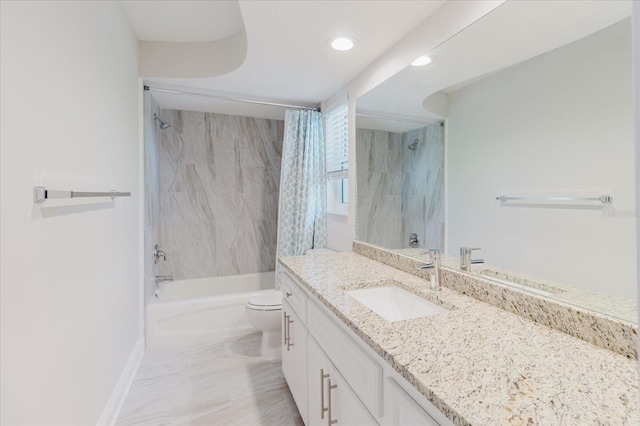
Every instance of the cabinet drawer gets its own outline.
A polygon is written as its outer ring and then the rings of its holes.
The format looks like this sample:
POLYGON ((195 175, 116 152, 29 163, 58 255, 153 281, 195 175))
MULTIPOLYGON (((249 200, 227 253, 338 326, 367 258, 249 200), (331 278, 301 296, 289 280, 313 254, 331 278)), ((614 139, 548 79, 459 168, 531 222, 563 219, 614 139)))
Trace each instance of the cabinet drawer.
POLYGON ((376 416, 382 416, 382 390, 383 370, 381 365, 361 348, 351 335, 341 328, 334 319, 327 315, 315 301, 311 301, 309 305, 308 320, 309 332, 314 337, 340 373, 346 380, 368 410, 376 416))
POLYGON ((386 424, 393 426, 417 425, 434 426, 440 425, 412 399, 392 378, 388 377, 385 384, 385 392, 384 396, 386 424))
POLYGON ((282 271, 281 280, 283 299, 287 301, 305 324, 307 320, 307 305, 308 297, 306 293, 286 272, 282 271))

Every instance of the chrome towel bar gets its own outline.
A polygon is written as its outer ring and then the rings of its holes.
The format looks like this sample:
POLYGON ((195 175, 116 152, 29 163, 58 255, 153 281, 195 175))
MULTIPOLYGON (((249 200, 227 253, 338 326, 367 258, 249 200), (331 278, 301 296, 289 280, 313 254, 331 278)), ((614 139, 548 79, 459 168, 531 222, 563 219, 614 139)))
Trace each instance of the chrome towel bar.
POLYGON ((109 197, 113 199, 116 197, 126 197, 131 196, 131 192, 118 192, 114 191, 106 192, 85 192, 65 190, 50 190, 42 186, 33 186, 33 202, 39 204, 43 203, 49 199, 66 199, 75 198, 98 197, 109 197))
POLYGON ((502 202, 519 200, 520 201, 553 201, 551 202, 560 201, 588 201, 599 202, 603 204, 612 204, 612 195, 603 195, 599 197, 578 197, 556 196, 536 196, 514 197, 509 197, 502 195, 495 198, 502 202))

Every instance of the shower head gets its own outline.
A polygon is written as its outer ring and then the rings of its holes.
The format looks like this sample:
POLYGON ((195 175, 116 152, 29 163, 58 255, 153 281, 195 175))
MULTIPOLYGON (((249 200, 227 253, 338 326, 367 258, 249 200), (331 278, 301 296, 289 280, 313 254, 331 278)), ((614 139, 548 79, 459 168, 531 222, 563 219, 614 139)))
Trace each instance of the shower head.
POLYGON ((408 147, 411 150, 416 150, 418 145, 419 141, 417 138, 413 143, 409 144, 408 147))
POLYGON ((162 120, 154 113, 154 120, 157 120, 160 124, 160 128, 163 129, 163 130, 168 128, 171 127, 171 124, 162 120))

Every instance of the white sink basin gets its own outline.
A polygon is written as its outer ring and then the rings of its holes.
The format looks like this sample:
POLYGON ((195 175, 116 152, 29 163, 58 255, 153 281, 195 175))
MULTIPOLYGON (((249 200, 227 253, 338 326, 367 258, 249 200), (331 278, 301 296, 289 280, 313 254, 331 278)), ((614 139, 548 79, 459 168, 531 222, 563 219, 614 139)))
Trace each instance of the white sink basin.
POLYGON ((368 288, 349 291, 345 292, 388 321, 392 322, 427 316, 431 316, 441 313, 447 312, 448 310, 430 302, 412 293, 397 287, 386 286, 382 287, 368 288))

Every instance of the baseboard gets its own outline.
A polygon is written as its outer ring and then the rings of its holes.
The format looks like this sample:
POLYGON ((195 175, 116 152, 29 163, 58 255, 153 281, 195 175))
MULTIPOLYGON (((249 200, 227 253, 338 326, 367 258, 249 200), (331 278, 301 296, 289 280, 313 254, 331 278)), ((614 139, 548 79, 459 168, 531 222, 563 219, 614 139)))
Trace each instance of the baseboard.
POLYGON ((145 344, 144 337, 140 337, 137 341, 133 349, 114 389, 97 423, 98 426, 110 426, 114 425, 118 417, 123 404, 136 373, 145 351, 145 344))

